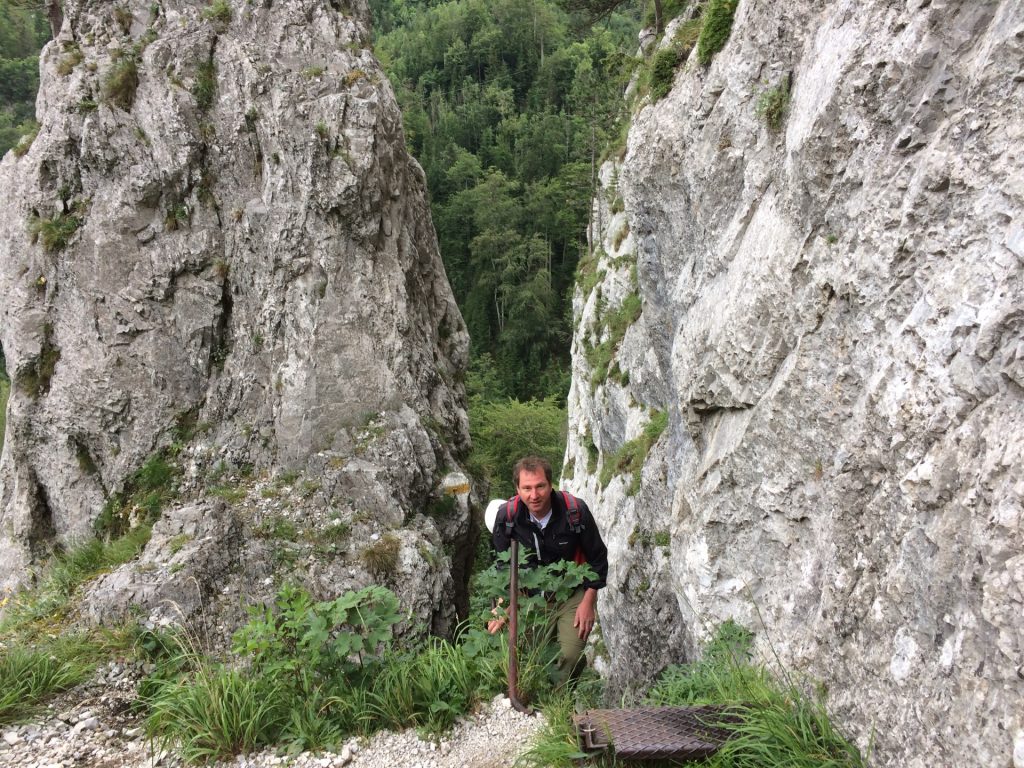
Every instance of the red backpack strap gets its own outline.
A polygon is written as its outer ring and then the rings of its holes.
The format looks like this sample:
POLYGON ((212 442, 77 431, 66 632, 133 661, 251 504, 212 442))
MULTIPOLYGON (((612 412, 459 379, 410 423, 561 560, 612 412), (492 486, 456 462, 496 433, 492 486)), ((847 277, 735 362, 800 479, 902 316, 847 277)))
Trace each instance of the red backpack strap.
POLYGON ((567 511, 567 515, 569 526, 573 533, 579 534, 583 531, 582 518, 578 501, 573 495, 564 491, 560 491, 567 511))
POLYGON ((506 502, 506 519, 505 523, 506 529, 506 534, 510 536, 514 525, 514 520, 516 516, 518 508, 519 496, 515 495, 506 502))

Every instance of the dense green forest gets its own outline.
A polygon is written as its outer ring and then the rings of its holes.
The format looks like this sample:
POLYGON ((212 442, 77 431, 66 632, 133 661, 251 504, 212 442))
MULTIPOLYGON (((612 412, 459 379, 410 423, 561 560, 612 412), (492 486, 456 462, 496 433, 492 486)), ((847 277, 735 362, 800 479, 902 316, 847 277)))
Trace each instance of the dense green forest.
POLYGON ((41 48, 50 37, 50 28, 45 16, 38 7, 16 0, 0 0, 0 156, 16 145, 22 136, 33 132, 35 128, 34 114, 35 98, 39 83, 38 70, 38 54, 41 48))
POLYGON ((554 0, 372 0, 376 34, 375 51, 388 73, 402 107, 409 146, 427 173, 433 215, 448 276, 471 333, 475 377, 469 383, 487 398, 564 399, 568 391, 572 288, 576 265, 585 249, 587 220, 599 155, 617 139, 625 107, 621 94, 631 68, 627 52, 635 49, 642 3, 625 3, 597 24, 584 14, 569 14, 554 0))

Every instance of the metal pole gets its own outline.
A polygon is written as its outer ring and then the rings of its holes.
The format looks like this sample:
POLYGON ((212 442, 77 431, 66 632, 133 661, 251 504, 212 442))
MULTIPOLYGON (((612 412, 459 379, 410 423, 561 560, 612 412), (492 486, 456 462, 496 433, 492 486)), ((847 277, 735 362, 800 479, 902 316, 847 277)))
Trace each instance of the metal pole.
POLYGON ((509 639, 508 692, 509 699, 512 707, 518 711, 528 714, 532 714, 532 709, 525 705, 519 698, 518 685, 518 666, 517 655, 518 633, 518 541, 513 537, 511 541, 510 562, 510 598, 509 639))

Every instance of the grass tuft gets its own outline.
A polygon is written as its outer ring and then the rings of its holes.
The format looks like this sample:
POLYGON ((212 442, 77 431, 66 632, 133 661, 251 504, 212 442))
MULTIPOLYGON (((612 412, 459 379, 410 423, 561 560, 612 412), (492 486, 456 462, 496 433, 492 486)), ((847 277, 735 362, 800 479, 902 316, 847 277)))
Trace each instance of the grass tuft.
POLYGON ((697 43, 697 51, 698 61, 705 66, 710 63, 714 55, 724 47, 730 35, 738 0, 709 0, 702 17, 702 24, 697 43))
POLYGON ((119 59, 110 70, 104 82, 103 89, 103 96, 106 101, 126 111, 130 110, 133 104, 138 86, 138 70, 135 56, 128 55, 119 59))
POLYGON ((52 253, 61 251, 66 247, 83 222, 79 217, 69 213, 59 213, 52 217, 46 218, 34 215, 29 218, 29 229, 34 241, 38 240, 42 245, 45 251, 52 253))

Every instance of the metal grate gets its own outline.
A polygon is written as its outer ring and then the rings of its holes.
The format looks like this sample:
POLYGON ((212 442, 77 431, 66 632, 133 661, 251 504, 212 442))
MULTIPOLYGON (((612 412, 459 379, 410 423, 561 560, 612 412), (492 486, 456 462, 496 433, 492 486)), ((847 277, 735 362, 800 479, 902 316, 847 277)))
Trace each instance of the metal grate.
POLYGON ((656 707, 629 709, 613 709, 589 710, 573 718, 581 748, 590 751, 612 748, 618 758, 642 760, 664 759, 695 760, 706 758, 717 751, 730 735, 729 731, 717 725, 732 718, 722 707, 710 706, 690 707, 656 707))

